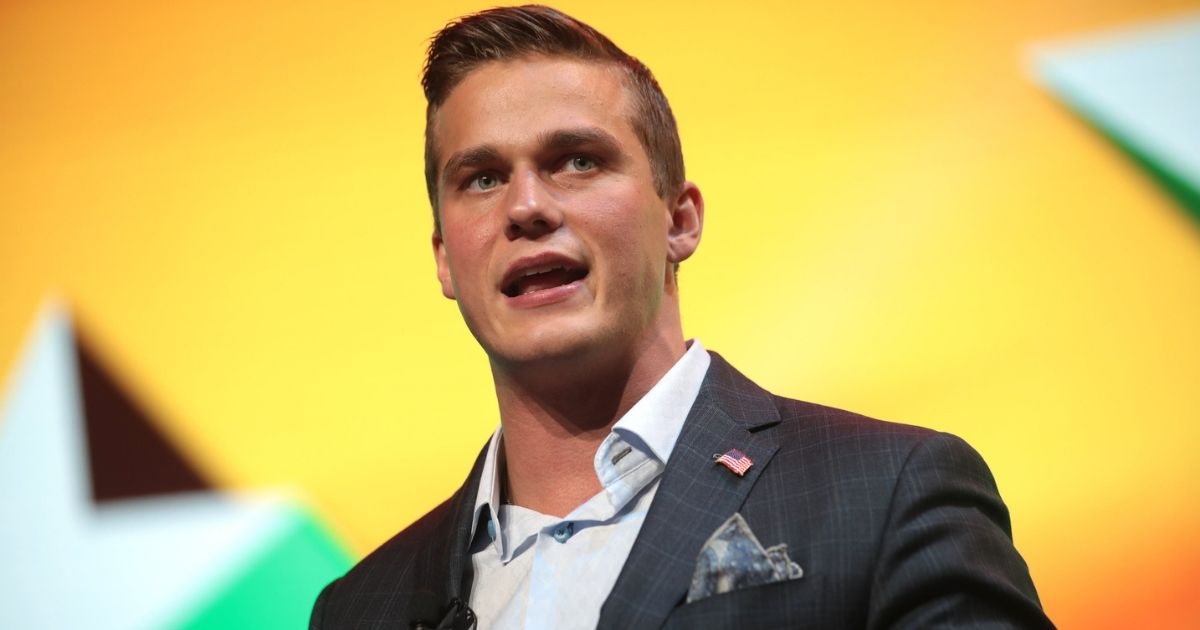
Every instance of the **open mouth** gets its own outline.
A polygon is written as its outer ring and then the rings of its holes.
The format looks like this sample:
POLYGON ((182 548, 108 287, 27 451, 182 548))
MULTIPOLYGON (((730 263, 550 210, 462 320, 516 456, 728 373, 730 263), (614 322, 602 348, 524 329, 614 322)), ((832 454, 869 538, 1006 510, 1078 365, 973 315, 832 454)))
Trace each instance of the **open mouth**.
POLYGON ((541 265, 524 269, 514 274, 510 280, 504 284, 501 290, 503 294, 510 298, 567 285, 582 279, 588 275, 588 269, 563 262, 541 265))

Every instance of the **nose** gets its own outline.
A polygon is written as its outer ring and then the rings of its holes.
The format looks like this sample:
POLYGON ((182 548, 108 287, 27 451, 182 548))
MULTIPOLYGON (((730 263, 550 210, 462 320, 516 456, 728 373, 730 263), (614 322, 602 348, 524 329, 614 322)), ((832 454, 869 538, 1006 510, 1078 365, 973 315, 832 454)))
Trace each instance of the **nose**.
POLYGON ((555 231, 562 225, 563 216, 560 207, 536 172, 526 171, 514 177, 508 191, 506 236, 512 241, 520 238, 535 239, 555 231))

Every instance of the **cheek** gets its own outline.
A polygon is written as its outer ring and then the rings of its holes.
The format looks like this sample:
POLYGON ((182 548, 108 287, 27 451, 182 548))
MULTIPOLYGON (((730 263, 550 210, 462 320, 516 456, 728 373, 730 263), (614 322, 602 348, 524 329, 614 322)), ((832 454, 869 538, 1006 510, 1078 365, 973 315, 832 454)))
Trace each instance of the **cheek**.
POLYGON ((667 256, 665 211, 657 198, 647 199, 642 195, 632 193, 622 197, 607 195, 600 203, 601 212, 589 213, 588 231, 595 235, 595 247, 617 283, 641 287, 647 283, 660 284, 661 272, 667 256))
POLYGON ((444 228, 445 240, 447 249, 450 272, 457 288, 464 289, 483 283, 487 276, 489 267, 489 238, 481 226, 457 221, 455 225, 444 228))

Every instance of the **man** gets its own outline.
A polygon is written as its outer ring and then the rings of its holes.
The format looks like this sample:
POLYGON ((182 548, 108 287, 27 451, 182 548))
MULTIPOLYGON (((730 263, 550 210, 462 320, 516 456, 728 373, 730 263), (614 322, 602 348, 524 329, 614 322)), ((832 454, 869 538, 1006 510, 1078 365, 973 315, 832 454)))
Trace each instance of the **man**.
POLYGON ((532 6, 489 10, 448 25, 432 42, 423 80, 427 100, 426 177, 435 218, 433 246, 442 293, 457 302, 469 328, 489 356, 502 421, 460 491, 323 590, 312 613, 312 628, 471 627, 532 628, 683 628, 1047 626, 1026 566, 1012 545, 1007 512, 982 459, 957 437, 770 395, 681 332, 677 269, 699 246, 705 205, 697 185, 687 181, 673 115, 650 71, 595 30, 550 8, 532 6))

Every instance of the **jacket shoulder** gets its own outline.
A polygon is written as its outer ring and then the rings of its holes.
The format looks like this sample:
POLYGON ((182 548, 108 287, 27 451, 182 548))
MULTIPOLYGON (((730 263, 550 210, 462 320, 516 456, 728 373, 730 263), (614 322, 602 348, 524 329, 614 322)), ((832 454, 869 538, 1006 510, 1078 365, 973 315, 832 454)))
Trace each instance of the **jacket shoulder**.
POLYGON ((922 427, 879 420, 845 410, 777 395, 763 388, 732 366, 719 354, 708 351, 713 360, 701 393, 708 393, 708 400, 752 431, 767 430, 779 434, 783 451, 802 449, 810 455, 823 450, 850 454, 857 451, 906 450, 939 432, 922 427))
POLYGON ((998 623, 1004 627, 1052 627, 1042 611, 1026 564, 1013 546, 1009 516, 987 464, 974 448, 957 436, 927 428, 879 420, 837 408, 770 395, 780 419, 771 429, 777 432, 779 449, 764 471, 744 511, 751 523, 761 523, 766 539, 787 542, 799 564, 811 567, 827 589, 842 594, 838 605, 825 601, 826 613, 854 625, 923 627, 937 625, 938 614, 958 625, 998 623), (964 591, 961 580, 973 585, 964 591))
POLYGON ((399 579, 403 579, 403 575, 396 575, 395 568, 410 565, 420 558, 421 551, 429 549, 432 543, 444 533, 446 528, 453 527, 453 497, 447 499, 375 549, 360 561, 344 576, 343 580, 366 584, 382 579, 393 583, 399 579))
POLYGON ((455 532, 461 525, 456 519, 457 499, 460 491, 371 552, 344 575, 325 587, 313 607, 310 629, 360 628, 364 623, 409 624, 415 619, 437 619, 449 598, 447 585, 451 580, 450 560, 457 538, 455 532))
POLYGON ((707 404, 713 404, 751 431, 768 433, 779 448, 763 472, 763 491, 786 498, 816 500, 824 495, 839 503, 849 496, 884 508, 909 455, 922 443, 929 440, 961 440, 927 428, 875 419, 854 412, 777 395, 756 384, 717 354, 710 351, 713 361, 705 384, 708 395, 707 404))
POLYGON ((445 546, 442 541, 454 526, 454 497, 451 497, 381 545, 361 560, 342 577, 330 583, 321 593, 314 608, 310 625, 312 629, 328 629, 359 626, 365 619, 403 621, 434 617, 445 603, 440 593, 445 571, 445 546))
POLYGON ((779 412, 781 421, 780 429, 786 437, 810 446, 834 447, 848 450, 890 448, 902 450, 911 449, 924 440, 939 435, 938 431, 924 427, 873 418, 851 411, 771 394, 771 398, 779 412))
POLYGON ((315 602, 310 622, 310 630, 350 627, 381 627, 408 626, 415 620, 440 619, 449 601, 458 595, 470 579, 469 572, 464 576, 463 562, 471 523, 471 511, 487 448, 485 444, 464 484, 451 497, 370 553, 342 577, 327 585, 315 602))
POLYGON ((780 449, 771 463, 789 474, 803 473, 808 489, 827 488, 838 501, 850 496, 862 499, 873 497, 871 511, 881 518, 902 478, 919 470, 918 463, 927 459, 931 453, 945 464, 944 473, 969 477, 996 492, 995 481, 982 457, 971 445, 958 436, 924 427, 872 418, 858 413, 818 404, 772 395, 780 416, 780 422, 774 429, 778 432, 780 449))

